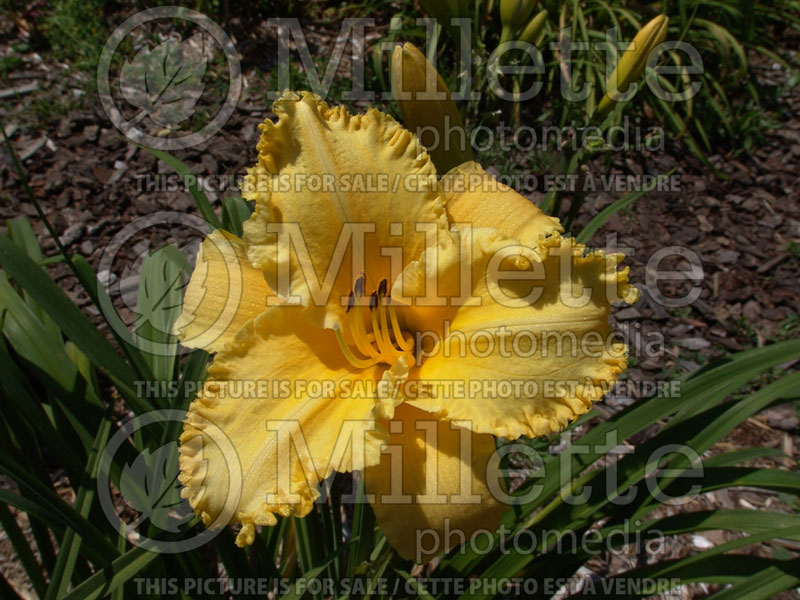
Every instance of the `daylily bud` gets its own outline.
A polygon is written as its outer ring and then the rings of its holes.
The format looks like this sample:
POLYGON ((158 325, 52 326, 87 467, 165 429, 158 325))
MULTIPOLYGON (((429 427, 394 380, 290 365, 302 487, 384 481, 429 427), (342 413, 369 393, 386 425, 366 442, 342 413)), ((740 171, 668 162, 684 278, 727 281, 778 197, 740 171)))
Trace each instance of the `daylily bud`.
POLYGON ((606 114, 613 108, 615 100, 613 98, 618 92, 623 93, 627 91, 631 83, 639 79, 644 71, 651 51, 666 39, 668 24, 668 18, 664 15, 659 15, 648 23, 637 33, 628 49, 624 52, 615 69, 608 80, 607 92, 598 106, 597 115, 602 116, 606 114))
POLYGON ((548 14, 547 10, 543 10, 531 19, 518 38, 521 41, 532 44, 537 45, 541 33, 547 21, 548 14))
POLYGON ((472 153, 467 135, 457 108, 445 83, 437 71, 414 45, 408 42, 394 48, 392 60, 392 85, 406 128, 417 135, 423 143, 428 144, 428 151, 439 173, 444 173, 463 162, 472 160, 472 153))
POLYGON ((503 26, 500 43, 511 40, 515 31, 521 28, 526 23, 532 12, 537 0, 501 0, 500 7, 501 22, 503 26))

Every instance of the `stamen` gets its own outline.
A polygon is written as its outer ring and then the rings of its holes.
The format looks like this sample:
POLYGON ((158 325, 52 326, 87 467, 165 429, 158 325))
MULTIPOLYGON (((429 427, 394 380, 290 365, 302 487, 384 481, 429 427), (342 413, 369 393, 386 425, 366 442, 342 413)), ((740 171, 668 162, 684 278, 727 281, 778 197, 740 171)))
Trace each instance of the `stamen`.
POLYGON ((358 301, 354 308, 354 312, 349 321, 351 335, 359 351, 368 356, 374 358, 379 357, 380 353, 372 344, 369 339, 363 317, 363 305, 358 301))
POLYGON ((364 295, 364 291, 366 280, 366 275, 362 272, 359 276, 354 283, 354 292, 357 297, 361 297, 364 295))
POLYGON ((346 359, 355 367, 363 369, 373 366, 379 362, 380 362, 378 358, 366 359, 356 357, 347 344, 338 324, 334 325, 334 331, 341 349, 346 359))
MULTIPOLYGON (((378 318, 378 313, 380 308, 377 310, 371 310, 371 314, 373 330, 379 350, 381 354, 386 362, 392 362, 396 357, 397 353, 386 334, 386 330, 379 325, 378 318)), ((376 306, 381 307, 380 306, 377 294, 373 294, 376 306)))
POLYGON ((399 324, 394 305, 391 302, 391 296, 388 299, 388 311, 395 339, 402 350, 408 352, 412 350, 413 346, 413 338, 406 339, 399 324))
POLYGON ((413 347, 413 338, 405 336, 400 326, 388 289, 388 280, 384 278, 380 282, 377 290, 370 293, 368 301, 364 294, 366 282, 366 275, 362 272, 354 282, 353 290, 349 293, 345 319, 348 334, 355 349, 347 341, 339 324, 334 327, 338 342, 346 359, 357 368, 367 368, 379 363, 391 364, 405 352, 410 352, 413 347), (369 322, 363 315, 369 305, 369 322), (371 324, 371 333, 366 329, 371 324))
POLYGON ((383 333, 385 340, 387 346, 391 349, 393 353, 397 353, 396 349, 391 341, 390 330, 387 321, 386 308, 385 301, 382 299, 380 302, 379 310, 379 314, 381 329, 383 333))

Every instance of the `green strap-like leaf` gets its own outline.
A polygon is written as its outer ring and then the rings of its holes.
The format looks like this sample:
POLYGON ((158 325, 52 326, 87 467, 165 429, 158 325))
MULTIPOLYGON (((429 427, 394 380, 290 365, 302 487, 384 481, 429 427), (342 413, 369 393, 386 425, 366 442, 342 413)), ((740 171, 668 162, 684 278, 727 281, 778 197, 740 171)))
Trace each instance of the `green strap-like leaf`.
MULTIPOLYGON (((677 583, 702 582, 713 583, 719 582, 718 577, 721 573, 729 573, 735 577, 723 582, 742 585, 748 580, 765 581, 767 572, 773 577, 781 573, 797 571, 800 566, 800 559, 789 561, 765 560, 757 557, 737 555, 724 555, 725 552, 772 539, 781 532, 769 531, 764 533, 738 538, 705 551, 682 559, 661 562, 627 571, 606 580, 612 583, 617 580, 632 582, 647 580, 673 580, 677 583), (741 559, 753 561, 745 566, 740 563, 741 559)), ((609 594, 605 596, 608 600, 618 598, 638 598, 650 596, 653 592, 643 591, 623 594, 609 594)), ((794 575, 795 579, 779 578, 777 591, 781 591, 796 584, 800 580, 794 575)), ((800 534, 800 526, 790 529, 793 536, 800 534)), ((753 598, 766 598, 777 592, 771 590, 766 596, 753 596, 753 598)), ((735 595, 730 598, 746 598, 750 600, 751 596, 743 596, 735 595)), ((570 598, 587 597, 583 593, 570 598)), ((608 589, 615 590, 615 586, 611 585, 608 589)), ((745 585, 743 589, 753 589, 745 585)))
POLYGON ((147 362, 141 353, 135 346, 131 335, 127 328, 118 326, 122 321, 106 291, 97 279, 97 277, 88 261, 81 255, 76 254, 71 256, 71 263, 83 286, 102 316, 120 348, 140 380, 149 381, 154 379, 147 362), (110 311, 114 311, 113 314, 106 314, 110 311))
POLYGON ((137 397, 134 386, 136 374, 81 311, 35 262, 23 253, 6 237, 0 235, 0 263, 20 286, 27 291, 46 312, 50 315, 60 328, 93 363, 105 371, 118 387, 126 400, 137 413, 143 413, 154 408, 147 399, 137 397))
POLYGON ((576 241, 582 244, 586 244, 598 229, 614 214, 632 204, 651 190, 647 189, 642 189, 630 192, 614 202, 599 213, 584 227, 576 237, 576 241))
POLYGON ((679 514, 639 523, 629 521, 601 528, 593 539, 597 540, 595 546, 587 542, 587 548, 590 552, 596 549, 616 548, 624 545, 630 541, 636 533, 641 532, 648 538, 676 535, 704 531, 725 530, 755 534, 769 532, 784 538, 793 537, 786 531, 800 528, 800 516, 786 513, 774 513, 755 510, 727 509, 718 509, 711 511, 701 511, 679 514), (627 533, 629 537, 617 535, 621 533, 627 533))
POLYGON ((770 457, 787 456, 784 452, 774 448, 745 448, 709 458, 703 461, 704 467, 712 467, 735 466, 753 460, 770 457))
POLYGON ((782 564, 777 564, 762 571, 712 596, 713 600, 764 600, 773 597, 782 591, 797 587, 800 583, 800 578, 797 574, 800 569, 800 561, 795 560, 782 564))
MULTIPOLYGON (((36 511, 36 515, 40 517, 47 516, 42 520, 49 525, 55 522, 63 526, 68 526, 81 531, 86 542, 94 545, 97 550, 104 552, 110 557, 116 556, 116 549, 93 523, 83 516, 74 508, 66 503, 46 485, 40 481, 23 466, 4 452, 0 452, 0 471, 12 479, 22 488, 26 489, 30 493, 30 498, 41 510, 36 511)), ((13 498, 17 494, 9 493, 3 495, 3 501, 16 506, 24 510, 23 506, 28 504, 19 502, 13 498)))
MULTIPOLYGON (((96 436, 94 445, 87 466, 85 479, 79 487, 74 505, 75 509, 82 518, 88 519, 97 488, 97 475, 100 462, 100 457, 107 443, 112 427, 111 408, 107 415, 101 423, 96 436)), ((46 600, 55 600, 62 597, 66 594, 79 554, 83 540, 81 531, 70 527, 66 532, 62 541, 58 558, 47 591, 46 600)))
POLYGON ((196 205, 204 220, 215 229, 221 228, 222 226, 207 197, 200 187, 197 182, 197 177, 185 163, 170 153, 152 148, 141 146, 146 150, 161 160, 174 170, 181 178, 188 189, 196 205))
POLYGON ((43 575, 41 566, 37 562, 33 552, 30 547, 25 536, 8 508, 4 503, 0 503, 0 525, 13 547, 17 557, 39 598, 43 598, 46 592, 47 586, 43 575))
POLYGON ((149 564, 160 557, 160 553, 148 551, 137 546, 115 559, 111 564, 94 574, 72 590, 72 592, 64 596, 62 600, 93 600, 112 593, 138 574, 149 564))
MULTIPOLYGON (((63 536, 67 526, 74 525, 81 526, 82 522, 79 517, 72 515, 58 507, 54 510, 48 503, 29 499, 0 487, 0 503, 5 505, 12 506, 47 525, 57 537, 63 536)), ((100 546, 90 545, 85 548, 87 558, 96 564, 103 564, 103 561, 108 561, 110 556, 105 552, 106 548, 103 544, 108 542, 102 542, 100 546)))
POLYGON ((243 224, 251 215, 253 211, 251 204, 240 197, 226 197, 222 199, 222 224, 223 228, 240 238, 243 236, 243 224))
POLYGON ((4 339, 0 335, 0 372, 4 373, 0 380, 0 386, 4 392, 7 403, 6 411, 17 410, 21 418, 38 434, 37 439, 59 457, 72 484, 77 485, 83 470, 83 459, 78 457, 73 448, 53 424, 39 402, 34 399, 34 393, 24 375, 12 358, 6 346, 4 339))
POLYGON ((355 472, 353 476, 356 487, 356 501, 352 525, 352 537, 356 540, 350 552, 347 567, 347 577, 352 578, 358 566, 369 559, 374 547, 374 538, 375 516, 366 498, 363 477, 355 472))
MULTIPOLYGON (((40 264, 44 261, 44 256, 42 252, 29 220, 25 216, 13 219, 9 219, 6 223, 10 239, 22 249, 33 260, 40 264)), ((59 336, 60 332, 58 328, 52 320, 30 296, 25 292, 26 301, 39 320, 54 338, 59 336)))

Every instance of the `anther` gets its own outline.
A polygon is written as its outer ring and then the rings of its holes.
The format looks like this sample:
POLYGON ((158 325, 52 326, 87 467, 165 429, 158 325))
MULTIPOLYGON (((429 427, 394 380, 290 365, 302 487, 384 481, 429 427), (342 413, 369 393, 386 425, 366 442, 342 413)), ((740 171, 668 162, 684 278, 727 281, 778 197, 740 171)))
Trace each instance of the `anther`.
POLYGON ((364 295, 364 291, 366 280, 365 274, 362 272, 359 276, 354 283, 354 292, 357 297, 361 297, 364 295))

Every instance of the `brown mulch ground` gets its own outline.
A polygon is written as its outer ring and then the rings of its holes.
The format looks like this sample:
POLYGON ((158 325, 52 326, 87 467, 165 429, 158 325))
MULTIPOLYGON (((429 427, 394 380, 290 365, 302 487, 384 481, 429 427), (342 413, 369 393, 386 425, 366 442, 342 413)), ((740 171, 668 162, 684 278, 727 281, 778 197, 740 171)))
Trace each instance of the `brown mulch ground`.
MULTIPOLYGON (((627 335, 634 359, 626 376, 632 381, 657 381, 697 369, 718 356, 799 335, 800 265, 789 244, 800 240, 800 88, 781 101, 788 116, 779 129, 771 130, 751 156, 710 157, 721 176, 716 176, 678 145, 669 144, 666 152, 655 155, 644 151, 621 156, 611 167, 618 174, 663 173, 675 168, 682 180, 680 193, 650 193, 627 211, 615 215, 593 239, 600 247, 615 234, 617 247, 628 249, 632 280, 643 287, 648 263, 655 252, 670 245, 689 248, 701 258, 704 275, 699 299, 684 309, 665 309, 646 295, 636 306, 618 310, 614 316, 620 330, 627 335), (659 352, 647 355, 645 346, 658 339, 659 352)), ((96 269, 108 242, 128 223, 159 211, 197 212, 189 193, 183 190, 147 190, 144 176, 172 173, 167 166, 130 143, 113 128, 96 99, 82 96, 84 81, 52 61, 32 53, 22 57, 22 64, 0 83, 0 90, 38 88, 4 98, 0 110, 7 132, 30 177, 30 185, 67 247, 86 256, 96 269), (42 128, 32 127, 29 108, 35 101, 46 102, 65 96, 77 105, 42 128)), ((245 70, 249 85, 236 112, 210 143, 177 153, 200 176, 240 175, 255 161, 256 125, 270 116, 256 72, 245 70)), ((797 409, 790 405, 761 413, 748 420, 712 449, 711 455, 752 446, 777 447, 794 459, 800 458, 797 409)), ((29 216, 46 254, 55 253, 55 245, 27 201, 4 148, 0 152, 0 219, 29 216)), ((118 283, 126 283, 121 264, 133 269, 145 252, 173 242, 191 253, 198 239, 197 231, 165 225, 122 249, 118 283)), ((747 490, 728 490, 697 498, 688 509, 745 508, 785 511, 790 509, 775 495, 747 490)), ((676 537, 658 558, 685 556, 710 544, 720 544, 736 534, 713 532, 701 536, 676 537)), ((87 297, 64 265, 54 265, 50 272, 72 299, 100 320, 87 297)), ((588 565, 595 574, 609 574, 641 564, 642 556, 635 553, 601 557, 588 565)), ((23 591, 28 589, 6 539, 0 536, 0 561, 5 576, 23 591)), ((620 194, 591 193, 579 223, 585 223, 620 194)), ((755 59, 759 78, 783 85, 787 75, 764 60, 755 59)), ((124 318, 133 319, 133 306, 123 284, 117 299, 124 318)), ((780 458, 760 460, 757 465, 796 469, 796 460, 780 458)), ((636 398, 617 395, 606 400, 607 412, 616 411, 636 398)), ((680 591, 685 599, 705 597, 713 588, 690 586, 680 591)), ((222 197, 239 195, 229 187, 214 193, 217 208, 222 197)), ((685 261, 665 260, 661 268, 685 268, 685 261)), ((677 281, 664 295, 675 295, 687 285, 677 281)), ((759 546, 752 552, 769 555, 770 548, 759 546)), ((794 591, 780 597, 799 598, 794 591)), ((13 36, 13 26, 2 31, 13 36)))

